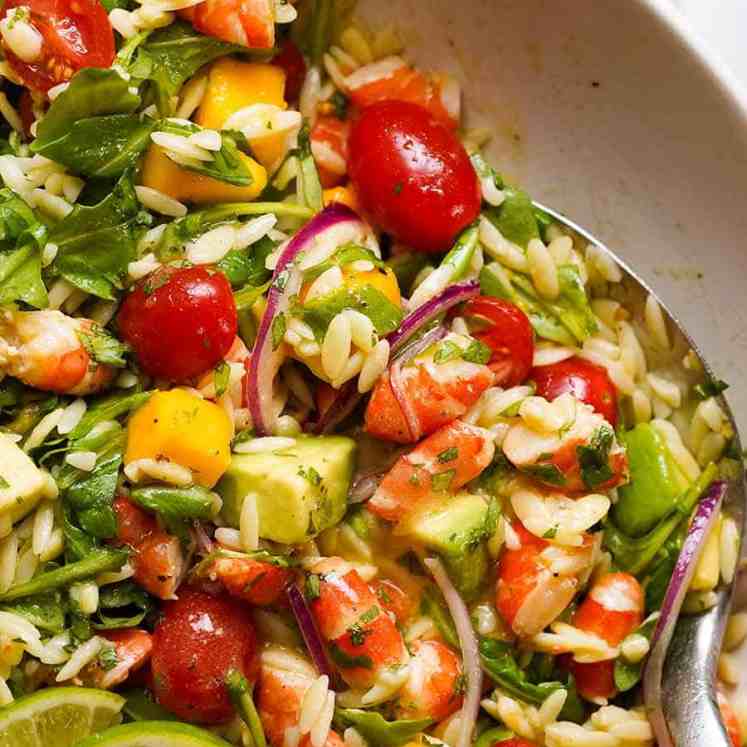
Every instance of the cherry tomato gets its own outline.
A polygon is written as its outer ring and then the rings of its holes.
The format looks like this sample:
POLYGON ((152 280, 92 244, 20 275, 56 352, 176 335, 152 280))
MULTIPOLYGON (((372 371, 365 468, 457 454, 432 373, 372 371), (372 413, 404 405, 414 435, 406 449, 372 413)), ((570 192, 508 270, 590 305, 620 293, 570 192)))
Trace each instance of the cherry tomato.
POLYGON ((535 368, 531 373, 531 377, 535 382, 538 395, 551 401, 565 393, 571 393, 579 400, 589 404, 613 426, 616 425, 618 414, 616 389, 605 369, 580 358, 574 357, 553 364, 535 368))
POLYGON ((306 73, 306 64, 303 56, 298 48, 291 39, 286 39, 281 46, 281 50, 272 60, 272 64, 276 65, 282 68, 286 74, 285 91, 285 98, 289 101, 294 101, 298 99, 302 88, 306 73))
POLYGON ((132 346, 140 366, 148 375, 173 381, 182 381, 199 376, 215 366, 230 351, 238 328, 237 313, 230 284, 222 273, 203 267, 191 267, 185 268, 163 267, 140 281, 124 300, 118 316, 119 330, 124 340, 132 346))
POLYGON ((70 79, 77 70, 86 67, 108 68, 114 60, 115 54, 114 34, 105 9, 98 0, 7 0, 4 6, 5 14, 15 7, 26 7, 30 9, 29 23, 41 34, 43 41, 40 58, 33 62, 25 62, 13 53, 4 41, 2 46, 11 66, 28 87, 45 92, 50 88, 70 79))
POLYGON ((458 233, 478 217, 481 201, 478 179, 465 149, 452 131, 419 105, 407 102, 390 100, 377 103, 363 110, 353 124, 349 142, 349 172, 362 206, 380 227, 408 246, 423 252, 442 252, 450 247, 458 233))
POLYGON ((470 333, 490 348, 492 353, 489 365, 496 375, 496 385, 510 387, 517 385, 526 380, 531 369, 534 352, 534 336, 531 324, 525 313, 515 305, 505 300, 480 295, 466 304, 462 313, 469 319, 477 322, 479 326, 470 333))
POLYGON ((152 668, 154 691, 158 703, 186 721, 205 724, 225 723, 235 713, 223 680, 230 671, 235 668, 251 681, 255 679, 258 666, 256 637, 251 616, 246 607, 227 596, 216 597, 194 589, 180 589, 178 600, 168 602, 162 606, 163 616, 153 634, 152 668))

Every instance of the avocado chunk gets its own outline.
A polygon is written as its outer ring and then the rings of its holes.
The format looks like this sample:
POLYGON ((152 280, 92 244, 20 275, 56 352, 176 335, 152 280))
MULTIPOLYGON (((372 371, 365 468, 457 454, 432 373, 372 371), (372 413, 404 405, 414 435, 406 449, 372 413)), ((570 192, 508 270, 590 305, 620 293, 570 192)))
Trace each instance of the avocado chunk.
POLYGON ((407 522, 407 534, 440 555, 452 581, 465 599, 470 600, 477 594, 488 570, 488 555, 485 540, 491 532, 489 525, 489 506, 481 496, 465 493, 448 497, 418 513, 407 522))
POLYGON ((13 522, 18 521, 32 511, 43 496, 46 484, 44 476, 25 452, 20 447, 4 434, 0 433, 0 515, 9 514, 13 522))
POLYGON ((613 511, 614 523, 624 532, 633 537, 639 537, 651 530, 675 505, 678 499, 687 489, 689 484, 675 463, 663 440, 653 427, 647 423, 640 423, 631 430, 619 435, 621 443, 626 447, 630 473, 630 482, 618 489, 618 499, 613 511))
POLYGON ((256 494, 260 526, 259 533, 262 538, 286 544, 303 543, 341 520, 346 510, 348 492, 355 464, 356 444, 352 439, 340 436, 298 436, 293 446, 274 451, 245 454, 233 454, 230 466, 216 487, 223 500, 222 516, 228 525, 237 528, 244 498, 250 493, 256 494))

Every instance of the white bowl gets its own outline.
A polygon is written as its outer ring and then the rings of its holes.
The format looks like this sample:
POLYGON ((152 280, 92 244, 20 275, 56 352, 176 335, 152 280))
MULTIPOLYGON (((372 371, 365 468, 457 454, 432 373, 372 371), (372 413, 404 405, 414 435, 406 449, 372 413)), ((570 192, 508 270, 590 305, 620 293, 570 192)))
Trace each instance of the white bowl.
POLYGON ((747 366, 747 100, 732 77, 689 32, 670 5, 650 0, 415 0, 362 0, 363 15, 378 25, 396 22, 418 64, 451 71, 462 81, 468 124, 490 126, 496 134, 490 152, 494 165, 538 199, 558 209, 594 233, 648 281, 689 330, 720 377, 733 384, 727 393, 744 435, 747 431, 747 387, 742 384, 747 366))

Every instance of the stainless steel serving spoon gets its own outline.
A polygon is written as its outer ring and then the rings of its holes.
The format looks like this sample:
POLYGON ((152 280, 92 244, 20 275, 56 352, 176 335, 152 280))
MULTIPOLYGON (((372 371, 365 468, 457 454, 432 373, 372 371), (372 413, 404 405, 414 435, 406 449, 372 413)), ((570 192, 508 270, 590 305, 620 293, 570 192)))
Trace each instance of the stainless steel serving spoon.
MULTIPOLYGON (((717 590, 718 603, 706 612, 694 615, 680 616, 664 663, 659 707, 648 715, 659 733, 663 730, 669 732, 669 743, 678 747, 730 747, 731 743, 723 724, 717 703, 715 684, 717 664, 727 619, 734 598, 735 581, 717 590)), ((658 301, 664 313, 673 347, 684 352, 692 350, 697 356, 706 375, 713 376, 713 372, 695 343, 676 318, 658 298, 654 292, 616 255, 594 236, 559 213, 538 203, 534 203, 568 229, 598 247, 615 260, 625 274, 622 284, 633 300, 633 310, 640 311, 648 294, 652 294, 658 301)), ((723 505, 728 514, 744 529, 747 500, 747 487, 742 469, 739 477, 731 482, 723 505)), ((738 453, 742 453, 735 420, 724 396, 719 396, 718 401, 729 419, 734 430, 738 453)), ((668 747, 664 742, 660 738, 660 747, 668 747)))

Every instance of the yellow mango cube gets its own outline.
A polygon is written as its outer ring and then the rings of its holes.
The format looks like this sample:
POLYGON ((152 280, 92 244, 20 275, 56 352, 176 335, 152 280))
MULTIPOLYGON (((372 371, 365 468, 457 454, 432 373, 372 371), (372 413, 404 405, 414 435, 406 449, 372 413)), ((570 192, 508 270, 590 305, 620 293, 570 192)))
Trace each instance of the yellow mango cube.
POLYGON ((196 483, 208 488, 212 488, 228 467, 231 461, 230 446, 233 430, 229 417, 221 407, 181 389, 155 392, 146 404, 133 415, 128 424, 125 464, 144 458, 164 458, 191 469, 196 483))
MULTIPOLYGON (((285 73, 280 67, 265 63, 248 63, 226 57, 214 62, 210 69, 206 91, 196 116, 197 123, 206 128, 221 130, 232 114, 246 107, 256 104, 269 104, 285 109, 287 105, 284 98, 285 80, 285 73)), ((249 141, 252 151, 262 165, 268 168, 274 165, 283 155, 285 143, 285 134, 280 134, 249 141)))
POLYGON ((254 181, 248 186, 237 186, 182 168, 169 158, 158 145, 152 144, 149 148, 144 160, 141 179, 141 184, 159 191, 177 200, 200 204, 224 202, 240 202, 253 200, 263 191, 267 183, 267 172, 260 164, 246 154, 240 153, 240 158, 244 161, 254 181))

